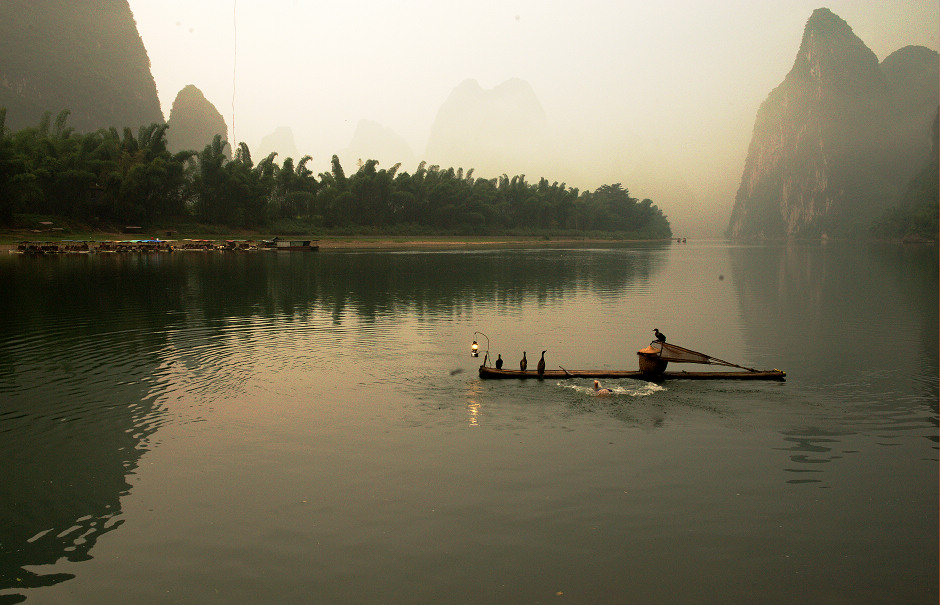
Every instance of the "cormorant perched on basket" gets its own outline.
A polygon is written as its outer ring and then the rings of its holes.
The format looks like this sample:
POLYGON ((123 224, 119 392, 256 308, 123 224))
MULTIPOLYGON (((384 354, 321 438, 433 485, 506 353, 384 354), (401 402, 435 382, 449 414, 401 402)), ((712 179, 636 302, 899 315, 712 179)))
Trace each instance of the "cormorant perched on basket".
POLYGON ((666 341, 666 336, 659 331, 658 328, 654 328, 654 334, 656 338, 659 342, 665 343, 666 341))
POLYGON ((526 353, 524 350, 523 356, 520 362, 520 370, 525 371, 527 367, 526 353))
POLYGON ((541 359, 539 361, 537 365, 537 372, 540 377, 544 375, 545 367, 545 362, 544 355, 546 351, 542 351, 541 359))
POLYGON ((503 360, 501 358, 501 354, 498 354, 498 357, 495 363, 496 370, 497 369, 502 369, 503 364, 503 360))

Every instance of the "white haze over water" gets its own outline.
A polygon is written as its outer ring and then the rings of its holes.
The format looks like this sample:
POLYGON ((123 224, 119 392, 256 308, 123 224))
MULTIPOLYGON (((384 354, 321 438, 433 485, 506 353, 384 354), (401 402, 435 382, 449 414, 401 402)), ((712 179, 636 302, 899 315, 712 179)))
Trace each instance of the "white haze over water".
MULTIPOLYGON (((261 139, 283 125, 291 127, 299 153, 312 155, 314 172, 328 171, 330 157, 349 146, 359 120, 372 120, 404 137, 418 159, 441 163, 424 155, 431 127, 441 105, 458 84, 471 78, 488 90, 514 77, 529 82, 544 108, 551 128, 564 140, 576 140, 596 158, 566 174, 534 174, 521 167, 505 166, 508 175, 524 173, 530 183, 543 176, 584 190, 619 181, 637 198, 649 197, 667 212, 677 235, 716 236, 725 228, 742 172, 757 108, 792 67, 806 21, 814 9, 825 6, 844 19, 880 59, 912 43, 937 50, 940 2, 863 0, 760 2, 745 0, 719 2, 586 0, 578 2, 520 0, 307 2, 299 0, 129 0, 149 57, 165 117, 180 89, 195 84, 224 116, 234 140, 243 141, 256 153, 261 139)), ((347 174, 355 170, 354 160, 342 158, 347 174)))

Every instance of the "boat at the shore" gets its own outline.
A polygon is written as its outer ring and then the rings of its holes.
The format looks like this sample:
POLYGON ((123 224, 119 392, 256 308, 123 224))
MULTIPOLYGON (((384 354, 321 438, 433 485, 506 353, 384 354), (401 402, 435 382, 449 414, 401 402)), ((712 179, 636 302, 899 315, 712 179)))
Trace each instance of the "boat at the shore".
POLYGON ((534 370, 499 369, 487 366, 485 362, 479 369, 479 377, 487 379, 525 379, 529 378, 568 379, 580 378, 597 379, 601 378, 612 379, 628 378, 649 381, 656 381, 677 379, 700 380, 770 380, 785 381, 787 372, 778 369, 768 370, 760 370, 739 365, 675 345, 657 341, 653 341, 649 346, 638 351, 639 370, 570 370, 563 368, 556 370, 546 370, 541 374, 534 370), (713 365, 737 369, 728 371, 665 371, 669 362, 713 365))
POLYGON ((219 250, 228 251, 254 251, 258 250, 258 244, 253 240, 225 240, 220 246, 219 250))
POLYGON ((39 241, 25 241, 19 243, 16 248, 11 249, 10 252, 16 254, 36 255, 43 254, 58 254, 63 252, 59 242, 39 241))
POLYGON ((25 254, 29 255, 38 254, 88 254, 91 250, 89 242, 81 240, 65 240, 61 241, 25 241, 18 243, 16 247, 8 251, 15 254, 25 254))
POLYGON ((298 240, 281 239, 276 236, 273 240, 263 240, 260 247, 264 249, 280 251, 315 251, 319 249, 319 245, 315 242, 319 240, 306 240, 302 239, 298 240))
POLYGON ((27 255, 77 253, 105 253, 182 252, 254 251, 259 250, 288 251, 315 251, 319 249, 318 240, 306 239, 283 239, 277 237, 259 242, 252 240, 230 240, 190 239, 176 240, 146 239, 93 241, 23 241, 8 249, 10 253, 27 255))
POLYGON ((201 252, 215 251, 221 249, 221 243, 215 240, 201 239, 184 239, 183 241, 177 242, 173 245, 173 250, 188 252, 190 251, 201 252))

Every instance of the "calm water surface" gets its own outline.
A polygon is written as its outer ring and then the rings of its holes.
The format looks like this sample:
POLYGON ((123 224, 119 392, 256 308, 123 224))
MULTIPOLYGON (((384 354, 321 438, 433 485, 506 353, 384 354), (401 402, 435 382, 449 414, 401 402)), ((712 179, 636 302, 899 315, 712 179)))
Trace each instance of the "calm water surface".
POLYGON ((577 249, 107 255, 0 258, 0 603, 33 603, 936 603, 938 594, 938 257, 936 248, 831 245, 738 245, 704 242, 577 249), (614 397, 592 398, 590 381, 480 381, 468 348, 474 337, 514 368, 525 350, 532 368, 544 349, 548 367, 633 369, 655 326, 678 344, 750 366, 786 369, 786 383, 603 381, 614 397))

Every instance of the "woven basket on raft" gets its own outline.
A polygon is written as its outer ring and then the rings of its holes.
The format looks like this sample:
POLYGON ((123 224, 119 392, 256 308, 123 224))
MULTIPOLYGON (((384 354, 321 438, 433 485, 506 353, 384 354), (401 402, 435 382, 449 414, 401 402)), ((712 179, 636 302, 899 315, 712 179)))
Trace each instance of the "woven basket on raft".
POLYGON ((654 355, 638 353, 639 363, 639 371, 646 373, 652 373, 656 374, 661 373, 666 369, 668 362, 659 358, 658 355, 654 355))

